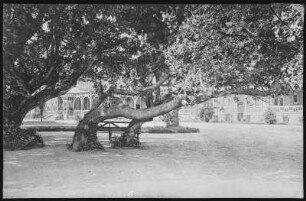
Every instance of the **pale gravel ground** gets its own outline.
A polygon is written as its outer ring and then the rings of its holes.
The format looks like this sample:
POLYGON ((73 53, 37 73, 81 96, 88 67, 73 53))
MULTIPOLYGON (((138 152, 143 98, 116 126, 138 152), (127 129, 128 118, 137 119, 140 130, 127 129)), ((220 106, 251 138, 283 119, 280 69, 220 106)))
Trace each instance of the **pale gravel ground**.
POLYGON ((3 177, 3 198, 40 197, 158 197, 206 197, 290 197, 299 198, 303 197, 303 125, 265 125, 197 123, 180 123, 184 126, 200 128, 201 133, 185 134, 141 134, 142 145, 141 149, 110 149, 107 140, 107 134, 100 134, 99 138, 106 147, 106 152, 95 151, 91 152, 74 153, 66 150, 65 144, 71 141, 73 132, 41 132, 47 146, 43 148, 24 151, 4 151, 3 156, 4 162, 3 177))

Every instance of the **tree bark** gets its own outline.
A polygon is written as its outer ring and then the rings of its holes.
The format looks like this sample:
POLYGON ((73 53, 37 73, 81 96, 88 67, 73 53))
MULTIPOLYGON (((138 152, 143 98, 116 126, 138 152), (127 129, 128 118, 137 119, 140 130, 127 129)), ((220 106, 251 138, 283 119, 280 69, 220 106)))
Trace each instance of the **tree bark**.
POLYGON ((121 146, 136 147, 138 147, 140 143, 136 136, 137 132, 139 134, 141 127, 145 122, 152 121, 153 119, 152 117, 151 119, 137 120, 133 119, 130 123, 126 130, 122 135, 120 139, 121 143, 121 146))
POLYGON ((92 119, 94 119, 98 114, 99 116, 99 111, 98 106, 102 103, 100 102, 86 114, 85 115, 82 120, 81 120, 77 126, 72 142, 69 146, 68 144, 68 149, 70 149, 75 152, 82 151, 97 149, 104 150, 104 148, 102 144, 98 141, 97 134, 97 130, 98 122, 93 122, 92 119))
POLYGON ((74 135, 73 140, 71 145, 68 145, 68 148, 75 152, 82 151, 98 149, 103 151, 105 150, 102 144, 98 141, 97 134, 97 124, 90 122, 90 118, 87 117, 79 122, 74 135))

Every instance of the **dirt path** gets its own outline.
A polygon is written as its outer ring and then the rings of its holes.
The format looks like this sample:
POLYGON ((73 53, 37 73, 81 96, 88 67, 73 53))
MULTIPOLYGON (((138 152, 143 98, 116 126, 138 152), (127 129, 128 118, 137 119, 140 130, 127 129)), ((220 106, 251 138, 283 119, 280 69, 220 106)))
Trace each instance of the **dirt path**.
POLYGON ((65 144, 71 140, 73 132, 42 132, 45 141, 47 146, 43 148, 24 151, 18 151, 4 152, 4 167, 3 171, 4 179, 4 198, 27 197, 301 197, 303 186, 303 137, 302 126, 279 126, 212 124, 188 124, 188 126, 199 127, 202 133, 186 134, 141 134, 142 147, 138 149, 108 149, 107 134, 103 134, 98 137, 106 146, 106 152, 90 152, 74 153, 66 150, 65 144))

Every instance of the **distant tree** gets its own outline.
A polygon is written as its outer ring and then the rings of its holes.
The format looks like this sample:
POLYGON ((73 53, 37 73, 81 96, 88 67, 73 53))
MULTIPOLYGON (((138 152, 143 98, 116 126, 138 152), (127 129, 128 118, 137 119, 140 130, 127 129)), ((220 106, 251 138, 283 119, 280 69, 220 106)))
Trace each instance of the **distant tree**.
POLYGON ((275 111, 270 107, 268 107, 264 114, 264 118, 266 123, 269 124, 275 124, 277 122, 276 115, 275 111))

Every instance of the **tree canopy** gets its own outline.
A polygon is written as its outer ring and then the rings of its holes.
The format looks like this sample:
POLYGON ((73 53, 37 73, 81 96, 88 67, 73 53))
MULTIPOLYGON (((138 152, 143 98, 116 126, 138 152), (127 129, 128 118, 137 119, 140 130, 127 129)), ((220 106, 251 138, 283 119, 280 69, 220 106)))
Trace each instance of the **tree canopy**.
POLYGON ((241 4, 177 5, 115 5, 63 4, 42 5, 4 4, 3 16, 4 100, 5 134, 11 134, 8 128, 19 127, 27 112, 50 99, 66 93, 80 78, 94 82, 99 96, 98 104, 89 111, 80 122, 76 135, 90 136, 85 129, 90 125, 94 125, 103 120, 116 117, 125 117, 133 119, 129 129, 152 118, 164 114, 188 104, 192 105, 204 102, 212 98, 234 94, 243 94, 255 96, 265 96, 275 94, 287 93, 291 90, 302 86, 302 77, 304 6, 289 4, 241 4), (124 105, 115 105, 111 107, 103 107, 102 102, 113 94, 119 94, 143 97, 147 104, 148 109, 134 109, 124 105), (122 79, 125 85, 119 87, 117 79, 122 79), (160 87, 166 88, 166 94, 161 95, 160 87))
MULTIPOLYGON (((303 7, 288 4, 266 5, 248 5, 241 4, 237 5, 192 5, 187 7, 187 18, 178 29, 175 42, 165 50, 166 60, 172 71, 176 73, 175 83, 180 83, 173 86, 174 90, 180 90, 188 94, 193 98, 202 94, 210 93, 221 94, 239 93, 260 96, 283 93, 288 93, 288 86, 293 89, 301 87, 303 70, 302 69, 303 37, 304 12, 303 7)), ((170 15, 163 16, 170 24, 174 17, 170 15)), ((173 22, 173 29, 177 28, 173 22)))
POLYGON ((131 54, 135 54, 135 40, 134 36, 129 37, 123 37, 122 34, 129 34, 130 30, 119 23, 112 16, 115 11, 110 9, 110 6, 104 5, 30 5, 6 4, 4 7, 4 31, 3 42, 4 64, 4 73, 5 111, 14 112, 25 115, 25 113, 37 106, 37 102, 46 101, 51 98, 58 96, 67 92, 85 72, 96 72, 103 64, 104 70, 110 70, 114 74, 121 73, 123 65, 131 54))

